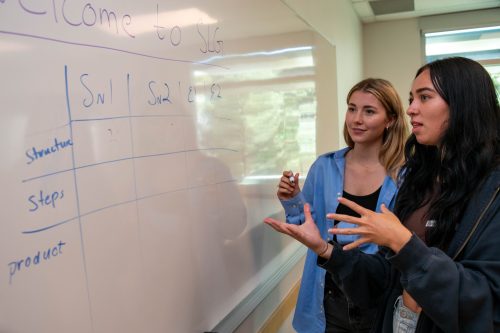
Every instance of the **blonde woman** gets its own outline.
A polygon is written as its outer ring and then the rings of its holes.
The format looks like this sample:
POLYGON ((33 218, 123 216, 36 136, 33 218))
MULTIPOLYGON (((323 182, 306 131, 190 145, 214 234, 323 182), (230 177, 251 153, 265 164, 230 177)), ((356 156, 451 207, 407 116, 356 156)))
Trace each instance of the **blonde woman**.
MULTIPOLYGON (((335 226, 341 228, 354 226, 341 221, 326 220, 326 214, 330 212, 345 214, 352 214, 351 210, 338 202, 337 198, 341 196, 346 197, 366 208, 376 210, 383 204, 393 208, 397 190, 395 177, 404 160, 404 143, 407 137, 408 129, 401 101, 393 86, 387 80, 370 78, 362 81, 353 86, 347 96, 347 109, 344 126, 344 137, 348 147, 340 150, 322 155, 312 165, 302 190, 299 185, 299 175, 285 170, 280 181, 277 194, 285 210, 287 223, 299 225, 305 221, 304 204, 308 203, 311 207, 315 221, 325 245, 332 240, 344 245, 354 242, 358 237, 347 235, 332 236, 326 231, 335 226)), ((293 322, 294 327, 298 333, 313 333, 368 332, 372 327, 375 319, 377 307, 360 308, 350 302, 332 276, 316 264, 317 256, 323 254, 325 247, 308 251, 302 278, 300 291, 293 322)), ((376 244, 363 244, 360 249, 365 253, 374 254, 378 249, 376 244)))

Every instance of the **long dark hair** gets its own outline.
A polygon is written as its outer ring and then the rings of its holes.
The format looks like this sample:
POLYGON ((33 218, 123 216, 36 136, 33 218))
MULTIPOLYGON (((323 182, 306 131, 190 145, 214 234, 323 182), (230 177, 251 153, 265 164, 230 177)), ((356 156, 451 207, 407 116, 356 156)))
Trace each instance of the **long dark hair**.
POLYGON ((416 77, 426 70, 430 73, 431 80, 436 90, 449 106, 449 122, 439 146, 428 146, 417 143, 416 137, 412 133, 405 146, 404 180, 399 192, 395 210, 402 222, 418 208, 425 204, 426 198, 432 197, 426 219, 436 221, 435 227, 427 228, 426 239, 428 245, 446 249, 454 233, 455 229, 472 194, 494 167, 499 164, 500 148, 500 109, 494 85, 487 71, 479 63, 466 58, 454 57, 435 61, 425 65, 417 71, 416 77))

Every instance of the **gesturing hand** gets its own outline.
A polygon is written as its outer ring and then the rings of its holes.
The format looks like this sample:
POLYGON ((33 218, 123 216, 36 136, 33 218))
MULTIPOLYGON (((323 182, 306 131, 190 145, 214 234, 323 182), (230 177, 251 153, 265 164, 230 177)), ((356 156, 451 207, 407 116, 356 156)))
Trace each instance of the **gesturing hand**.
POLYGON ((289 224, 287 223, 270 218, 266 218, 264 222, 269 225, 277 231, 292 237, 306 246, 316 253, 321 253, 325 249, 326 241, 322 239, 319 231, 311 215, 309 203, 304 205, 305 222, 300 225, 289 224))
POLYGON ((356 217, 347 215, 331 213, 327 214, 327 218, 355 224, 359 227, 353 228, 337 228, 329 229, 328 232, 333 234, 350 235, 355 234, 361 236, 357 240, 343 247, 344 250, 349 250, 357 247, 365 243, 374 243, 391 248, 396 253, 408 242, 412 234, 407 228, 403 226, 397 217, 383 205, 381 207, 381 213, 377 213, 361 206, 345 198, 339 198, 340 203, 350 208, 362 216, 356 217))

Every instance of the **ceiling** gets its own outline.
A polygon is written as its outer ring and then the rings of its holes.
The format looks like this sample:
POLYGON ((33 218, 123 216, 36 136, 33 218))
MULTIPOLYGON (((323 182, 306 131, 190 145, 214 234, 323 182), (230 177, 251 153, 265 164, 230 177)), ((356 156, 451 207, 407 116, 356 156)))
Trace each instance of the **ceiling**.
POLYGON ((489 8, 500 7, 500 0, 351 0, 354 8, 359 17, 364 23, 424 16, 430 15, 450 13, 489 8))

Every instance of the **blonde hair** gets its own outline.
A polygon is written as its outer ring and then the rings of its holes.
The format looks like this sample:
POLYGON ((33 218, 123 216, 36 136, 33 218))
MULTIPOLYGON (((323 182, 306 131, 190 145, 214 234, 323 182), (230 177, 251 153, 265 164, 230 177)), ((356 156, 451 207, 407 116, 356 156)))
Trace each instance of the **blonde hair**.
MULTIPOLYGON (((377 78, 369 78, 361 81, 352 87, 347 96, 347 104, 355 91, 360 91, 372 94, 384 107, 387 113, 387 117, 392 120, 392 124, 384 131, 381 148, 379 154, 379 160, 386 170, 388 175, 395 179, 400 168, 404 162, 404 147, 409 131, 409 126, 405 119, 403 107, 400 97, 390 82, 386 80, 377 78)), ((345 141, 350 148, 354 148, 354 143, 348 132, 346 123, 344 121, 344 128, 343 133, 345 141)))

